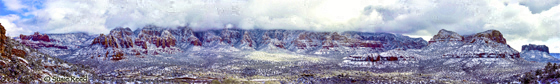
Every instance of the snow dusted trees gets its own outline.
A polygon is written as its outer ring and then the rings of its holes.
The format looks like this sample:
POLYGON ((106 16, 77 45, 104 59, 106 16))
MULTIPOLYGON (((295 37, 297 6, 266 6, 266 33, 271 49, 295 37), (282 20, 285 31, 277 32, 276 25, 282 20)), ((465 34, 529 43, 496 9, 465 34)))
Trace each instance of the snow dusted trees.
POLYGON ((556 64, 557 63, 551 64, 553 63, 548 62, 544 69, 537 70, 536 69, 534 73, 532 72, 528 72, 524 73, 522 77, 518 80, 521 82, 525 84, 532 83, 547 83, 547 84, 552 82, 556 82, 560 81, 560 80, 557 79, 560 78, 560 71, 558 70, 557 70, 560 66, 560 65, 556 64))

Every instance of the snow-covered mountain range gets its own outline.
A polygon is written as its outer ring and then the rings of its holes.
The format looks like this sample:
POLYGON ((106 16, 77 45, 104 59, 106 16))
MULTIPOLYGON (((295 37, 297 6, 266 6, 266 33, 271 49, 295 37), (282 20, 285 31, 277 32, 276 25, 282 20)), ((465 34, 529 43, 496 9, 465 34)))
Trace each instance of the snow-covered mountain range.
MULTIPOLYGON (((470 35, 460 35, 452 31, 442 29, 435 35, 431 39, 428 45, 424 47, 407 50, 391 50, 387 52, 383 52, 378 54, 374 52, 370 52, 371 54, 365 54, 367 55, 360 54, 356 54, 348 57, 362 59, 362 61, 370 61, 374 60, 376 61, 380 60, 375 58, 391 58, 395 61, 402 58, 403 59, 414 60, 418 59, 423 60, 429 59, 456 58, 497 58, 516 59, 520 58, 519 52, 515 50, 508 45, 500 32, 496 30, 489 30, 482 32, 470 35), (369 60, 365 58, 373 58, 369 60), (388 54, 393 53, 395 54, 388 54)), ((360 60, 353 59, 357 62, 360 60)), ((352 61, 344 61, 346 62, 354 62, 352 61)), ((390 59, 386 61, 391 61, 390 59)), ((350 63, 348 64, 354 64, 350 63)))
POLYGON ((109 34, 89 35, 82 33, 52 34, 42 34, 36 33, 33 35, 21 35, 18 40, 27 45, 38 49, 43 52, 56 56, 77 55, 99 57, 102 59, 123 59, 119 56, 130 55, 152 55, 180 53, 186 51, 222 51, 227 52, 244 50, 265 51, 278 51, 293 52, 305 54, 332 54, 366 52, 382 52, 398 48, 403 49, 419 49, 425 47, 428 43, 421 38, 412 38, 398 34, 384 33, 346 32, 317 32, 298 30, 261 30, 257 29, 253 30, 233 29, 214 30, 202 31, 194 31, 190 28, 186 27, 170 28, 162 28, 154 26, 148 26, 134 31, 128 28, 114 28, 109 34))
MULTIPOLYGON (((254 70, 252 74, 279 76, 278 75, 303 73, 300 66, 310 68, 323 68, 327 65, 331 68, 344 70, 358 68, 367 67, 374 71, 390 72, 395 71, 407 71, 415 73, 432 74, 437 78, 468 81, 483 81, 487 83, 495 83, 501 81, 513 81, 516 73, 529 71, 541 67, 537 62, 526 61, 526 57, 532 55, 539 55, 539 53, 525 52, 521 54, 509 46, 506 40, 498 30, 490 30, 468 35, 460 35, 455 32, 442 29, 428 41, 418 38, 412 38, 398 34, 378 32, 374 33, 349 31, 345 32, 323 32, 296 30, 229 29, 207 30, 195 31, 189 27, 166 28, 154 26, 147 26, 133 31, 129 28, 114 28, 109 34, 89 35, 85 33, 47 34, 20 35, 16 40, 41 52, 73 63, 89 65, 99 70, 104 77, 114 78, 133 77, 147 77, 155 79, 159 77, 170 79, 192 78, 194 74, 189 74, 183 71, 203 70, 202 71, 222 70, 217 73, 228 72, 223 74, 245 75, 247 70, 254 70), (183 72, 178 78, 170 72, 183 72), (112 73, 126 73, 118 76, 112 73), (448 78, 452 76, 457 78, 448 78)), ((327 72, 315 72, 320 75, 327 72)))

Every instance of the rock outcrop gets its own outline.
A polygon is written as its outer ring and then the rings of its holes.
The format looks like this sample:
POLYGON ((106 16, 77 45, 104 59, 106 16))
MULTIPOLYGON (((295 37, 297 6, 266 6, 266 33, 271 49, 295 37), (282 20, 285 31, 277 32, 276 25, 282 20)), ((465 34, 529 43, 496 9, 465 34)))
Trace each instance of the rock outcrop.
POLYGON ((543 63, 550 62, 560 62, 560 59, 554 57, 549 53, 548 48, 546 45, 541 45, 530 44, 526 45, 523 45, 522 48, 521 57, 525 59, 525 60, 539 62, 543 63))
MULTIPOLYGON (((176 42, 178 43, 176 44, 183 48, 185 48, 191 46, 202 46, 202 42, 201 42, 200 38, 196 37, 193 30, 191 28, 185 27, 179 27, 177 28, 178 30, 176 31, 179 31, 179 34, 172 34, 177 38, 178 38, 176 42)), ((172 31, 171 31, 171 33, 176 33, 172 31)))
POLYGON ((476 43, 484 42, 485 44, 494 45, 494 43, 507 44, 506 40, 501 33, 497 30, 489 30, 471 35, 459 35, 459 34, 455 32, 443 29, 439 31, 438 34, 434 35, 433 38, 430 39, 429 44, 435 43, 438 42, 461 42, 469 44, 476 43))
POLYGON ((465 35, 465 40, 463 42, 467 44, 483 43, 484 44, 490 46, 496 47, 502 45, 507 45, 506 39, 505 39, 499 31, 495 30, 489 30, 482 32, 474 34, 475 35, 465 35))
POLYGON ((468 42, 472 43, 476 41, 474 40, 478 40, 491 41, 503 44, 507 44, 506 40, 501 33, 497 30, 488 30, 484 32, 483 32, 468 36, 467 38, 468 38, 471 40, 468 42))
POLYGON ((420 49, 427 46, 428 42, 427 42, 421 38, 412 38, 398 34, 384 33, 374 33, 354 32, 350 32, 346 35, 342 34, 347 37, 351 37, 354 39, 352 40, 357 40, 361 41, 359 46, 367 46, 367 48, 370 48, 378 52, 382 52, 399 48, 404 50, 413 49, 420 49))
POLYGON ((6 47, 5 43, 8 38, 5 36, 6 32, 5 28, 1 25, 1 22, 0 25, 0 53, 3 53, 0 55, 5 56, 5 47, 6 47))
POLYGON ((20 36, 19 38, 23 40, 29 40, 38 41, 51 42, 51 40, 50 40, 48 35, 44 34, 40 35, 42 34, 39 34, 39 32, 36 32, 32 35, 28 35, 30 36, 24 35, 20 35, 20 36))
POLYGON ((322 43, 323 47, 321 48, 326 49, 328 49, 338 47, 348 47, 355 48, 362 47, 374 49, 381 48, 383 48, 383 44, 379 41, 373 41, 363 40, 360 36, 352 37, 343 36, 339 34, 336 32, 335 32, 328 35, 325 35, 325 38, 322 43))
POLYGON ((92 45, 99 44, 100 44, 106 47, 119 48, 131 48, 135 46, 139 46, 145 49, 147 48, 147 44, 144 42, 147 42, 161 48, 172 47, 176 45, 176 39, 169 31, 165 31, 161 32, 156 30, 151 30, 147 29, 141 31, 137 38, 135 38, 134 33, 128 28, 114 28, 109 35, 105 35, 101 34, 101 35, 93 40, 92 45))
MULTIPOLYGON (((134 39, 130 36, 134 34, 133 33, 130 28, 117 28, 113 29, 110 33, 110 36, 112 36, 112 38, 116 38, 112 40, 114 41, 118 41, 118 43, 116 42, 111 42, 113 43, 117 43, 114 45, 117 45, 123 48, 128 48, 133 47, 133 43, 134 43, 132 39, 134 39)), ((109 43, 111 43, 110 41, 109 43)))
POLYGON ((223 42, 228 45, 231 46, 232 46, 241 40, 242 34, 240 32, 242 31, 236 31, 225 29, 223 30, 222 30, 220 34, 220 38, 222 38, 222 42, 223 42))
POLYGON ((160 47, 165 49, 166 48, 171 47, 175 47, 176 43, 176 39, 173 34, 173 33, 170 32, 170 30, 164 30, 157 28, 159 27, 147 26, 149 27, 144 27, 144 28, 140 30, 138 35, 137 38, 139 38, 139 39, 154 45, 159 48, 160 47))
POLYGON ((103 34, 100 34, 99 37, 95 38, 92 43, 92 45, 94 45, 98 44, 102 45, 106 48, 110 47, 113 48, 119 48, 116 42, 117 39, 112 36, 107 36, 103 34))
POLYGON ((495 30, 489 30, 482 32, 470 35, 459 35, 455 32, 449 31, 443 29, 431 39, 430 44, 425 50, 425 51, 429 52, 442 54, 443 57, 462 58, 466 58, 464 57, 471 58, 520 58, 519 52, 515 50, 507 45, 506 40, 499 31, 495 30))
MULTIPOLYGON (((176 47, 177 43, 177 39, 176 35, 180 34, 182 33, 172 32, 169 30, 163 30, 153 26, 148 26, 142 29, 138 30, 137 29, 137 33, 133 32, 130 28, 116 28, 112 30, 109 35, 100 34, 100 35, 92 40, 91 46, 99 45, 103 46, 103 50, 93 50, 98 53, 93 55, 103 55, 110 58, 107 59, 118 60, 124 59, 126 55, 141 55, 145 54, 156 55, 163 53, 170 54, 180 52, 182 51, 176 47)), ((198 39, 194 39, 195 42, 198 39)), ((94 47, 88 47, 94 49, 94 47)))
POLYGON ((245 31, 242 37, 240 42, 240 46, 238 47, 252 49, 254 50, 256 46, 256 43, 251 36, 251 33, 249 31, 245 31))
POLYGON ((65 49, 69 49, 69 47, 67 46, 57 44, 50 42, 43 42, 33 41, 25 40, 21 40, 21 43, 25 45, 29 46, 36 49, 45 48, 52 48, 65 49))
POLYGON ((445 29, 441 29, 438 33, 439 34, 434 35, 433 38, 430 39, 429 44, 437 42, 442 42, 457 41, 463 41, 464 39, 464 37, 455 32, 446 30, 445 29))
POLYGON ((524 45, 522 46, 522 50, 523 52, 528 51, 534 50, 538 51, 545 52, 548 54, 549 54, 549 49, 546 45, 542 45, 528 44, 529 45, 524 45))
POLYGON ((55 40, 51 40, 47 34, 41 34, 38 32, 36 32, 32 35, 20 35, 19 37, 22 44, 29 46, 36 49, 45 48, 53 48, 64 49, 68 49, 68 46, 61 45, 53 42, 57 41, 55 40))
POLYGON ((202 37, 203 42, 202 40, 202 42, 203 46, 215 46, 221 44, 223 44, 222 41, 223 43, 223 39, 219 36, 217 35, 213 32, 208 32, 203 34, 205 35, 202 37))
POLYGON ((202 46, 202 42, 196 37, 194 36, 190 36, 189 38, 188 36, 187 42, 193 45, 194 46, 202 46))
POLYGON ((294 46, 295 49, 293 50, 301 50, 306 51, 312 49, 314 49, 316 47, 321 46, 320 41, 321 40, 319 40, 321 36, 318 34, 314 32, 303 32, 299 34, 295 40, 290 43, 296 46, 294 46))
MULTIPOLYGON (((288 34, 288 32, 284 32, 281 30, 267 30, 269 31, 264 31, 264 34, 259 38, 261 38, 260 41, 257 41, 259 45, 260 44, 257 49, 265 49, 263 48, 272 49, 286 49, 287 45, 285 44, 287 43, 282 40, 284 39, 288 39, 284 37, 288 34)), ((259 37, 254 37, 257 38, 259 37)))

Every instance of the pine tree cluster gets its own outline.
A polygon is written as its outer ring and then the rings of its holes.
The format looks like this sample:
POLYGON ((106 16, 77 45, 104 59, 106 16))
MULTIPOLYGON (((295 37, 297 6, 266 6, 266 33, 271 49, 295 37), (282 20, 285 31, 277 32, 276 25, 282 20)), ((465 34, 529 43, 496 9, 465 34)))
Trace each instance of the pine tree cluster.
POLYGON ((520 82, 525 84, 534 83, 544 83, 548 84, 554 82, 558 82, 560 79, 560 70, 557 69, 560 68, 560 64, 555 64, 557 63, 551 64, 553 63, 548 62, 544 69, 541 69, 529 72, 524 73, 523 76, 519 78, 519 80, 520 82))

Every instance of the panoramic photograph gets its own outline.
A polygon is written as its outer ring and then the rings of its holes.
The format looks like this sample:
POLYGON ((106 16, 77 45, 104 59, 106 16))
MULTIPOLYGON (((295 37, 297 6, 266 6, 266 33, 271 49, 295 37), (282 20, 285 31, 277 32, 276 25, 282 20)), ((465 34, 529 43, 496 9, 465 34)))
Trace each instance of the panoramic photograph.
POLYGON ((560 80, 560 0, 0 0, 0 83, 41 84, 45 83, 128 84, 146 83, 151 84, 379 84, 504 84, 558 84, 560 80))

